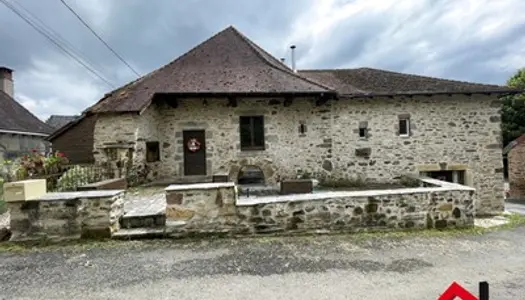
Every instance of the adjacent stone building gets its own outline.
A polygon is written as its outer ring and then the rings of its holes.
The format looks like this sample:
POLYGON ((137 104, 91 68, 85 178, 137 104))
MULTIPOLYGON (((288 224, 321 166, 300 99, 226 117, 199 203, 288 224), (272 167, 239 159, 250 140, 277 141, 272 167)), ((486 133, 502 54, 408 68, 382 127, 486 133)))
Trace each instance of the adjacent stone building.
POLYGON ((11 159, 30 152, 32 150, 36 150, 42 152, 46 152, 49 148, 49 143, 44 139, 54 130, 38 118, 14 99, 14 88, 13 71, 5 67, 0 67, 0 162, 4 159, 11 159))
POLYGON ((491 214, 503 211, 503 174, 499 95, 516 92, 505 87, 453 81, 366 68, 339 70, 294 70, 269 54, 231 26, 165 66, 108 94, 87 111, 87 115, 96 115, 93 155, 97 162, 124 162, 138 173, 151 180, 158 179, 197 178, 202 181, 215 174, 227 174, 232 181, 237 181, 240 169, 246 166, 256 166, 262 170, 265 182, 269 184, 304 173, 335 179, 387 182, 402 174, 422 174, 468 185, 477 189, 477 214, 491 214))
POLYGON ((508 144, 503 150, 503 155, 506 156, 508 169, 508 180, 509 184, 508 197, 518 199, 524 199, 525 197, 525 134, 524 134, 508 144))
MULTIPOLYGON (((63 152, 72 164, 89 164, 94 162, 93 152, 94 134, 94 128, 96 120, 96 115, 91 115, 87 116, 83 115, 73 117, 73 119, 60 127, 45 139, 52 143, 52 150, 63 152)), ((55 118, 56 123, 63 121, 68 118, 55 118)))

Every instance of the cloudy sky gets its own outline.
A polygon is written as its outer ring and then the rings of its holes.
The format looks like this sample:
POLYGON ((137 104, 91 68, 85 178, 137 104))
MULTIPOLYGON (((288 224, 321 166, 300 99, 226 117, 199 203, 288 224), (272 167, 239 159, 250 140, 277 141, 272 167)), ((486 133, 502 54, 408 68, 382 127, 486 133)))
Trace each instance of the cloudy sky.
MULTIPOLYGON (((525 1, 520 0, 244 0, 67 0, 65 1, 136 70, 141 74, 145 74, 167 63, 217 32, 232 25, 278 58, 290 56, 289 45, 297 44, 297 68, 350 68, 363 66, 474 82, 503 84, 517 69, 525 66, 525 1)), ((43 120, 52 114, 77 114, 95 102, 105 93, 136 78, 136 75, 91 34, 59 0, 0 0, 0 64, 15 69, 15 98, 43 120), (4 5, 2 1, 11 2, 19 12, 60 36, 59 41, 110 82, 112 86, 99 79, 69 57, 4 5)))

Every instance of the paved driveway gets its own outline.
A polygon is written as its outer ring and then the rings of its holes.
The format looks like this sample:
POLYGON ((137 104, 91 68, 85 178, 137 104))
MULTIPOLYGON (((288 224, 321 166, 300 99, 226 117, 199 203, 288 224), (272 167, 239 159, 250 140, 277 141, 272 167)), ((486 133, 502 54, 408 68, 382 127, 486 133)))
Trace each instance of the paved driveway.
POLYGON ((477 236, 438 238, 415 237, 399 240, 381 238, 365 239, 354 236, 333 236, 223 240, 208 242, 145 241, 141 242, 128 242, 115 248, 22 254, 0 253, 0 299, 255 299, 377 299, 435 299, 455 279, 477 293, 477 281, 488 280, 491 286, 491 299, 506 300, 522 299, 525 294, 525 227, 515 229, 477 236))
POLYGON ((517 213, 524 215, 525 215, 525 206, 524 204, 514 203, 506 203, 505 208, 506 211, 517 213))

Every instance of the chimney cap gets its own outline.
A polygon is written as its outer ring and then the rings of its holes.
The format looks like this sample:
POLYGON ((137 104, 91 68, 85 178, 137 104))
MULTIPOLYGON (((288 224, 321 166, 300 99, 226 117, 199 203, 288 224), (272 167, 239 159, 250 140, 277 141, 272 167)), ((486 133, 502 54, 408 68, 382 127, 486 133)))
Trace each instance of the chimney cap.
POLYGON ((13 70, 4 66, 0 66, 0 78, 5 78, 12 79, 12 76, 13 70))
POLYGON ((290 47, 291 49, 295 49, 297 47, 295 45, 291 45, 290 47))

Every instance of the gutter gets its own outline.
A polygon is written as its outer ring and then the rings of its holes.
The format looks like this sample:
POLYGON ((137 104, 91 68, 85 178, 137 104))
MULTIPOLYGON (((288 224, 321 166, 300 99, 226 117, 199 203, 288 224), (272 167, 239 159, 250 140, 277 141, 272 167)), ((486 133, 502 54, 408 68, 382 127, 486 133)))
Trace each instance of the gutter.
POLYGON ((46 137, 50 134, 38 133, 32 132, 16 131, 0 129, 0 133, 17 134, 22 135, 39 136, 46 137))

